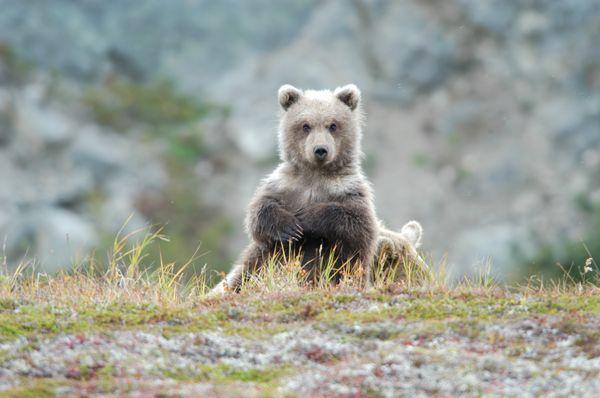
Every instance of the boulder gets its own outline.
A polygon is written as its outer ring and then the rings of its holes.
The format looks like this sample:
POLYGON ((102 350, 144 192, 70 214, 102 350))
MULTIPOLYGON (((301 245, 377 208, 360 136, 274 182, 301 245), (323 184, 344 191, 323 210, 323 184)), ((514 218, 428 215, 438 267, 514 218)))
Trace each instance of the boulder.
POLYGON ((23 254, 27 253, 28 259, 35 259, 36 269, 43 272, 54 272, 60 269, 68 268, 72 265, 82 260, 98 242, 98 236, 91 221, 71 211, 59 208, 47 206, 41 206, 23 210, 9 223, 7 240, 12 243, 12 248, 16 247, 14 241, 18 241, 19 252, 23 254), (10 236, 10 231, 14 231, 16 233, 10 236))

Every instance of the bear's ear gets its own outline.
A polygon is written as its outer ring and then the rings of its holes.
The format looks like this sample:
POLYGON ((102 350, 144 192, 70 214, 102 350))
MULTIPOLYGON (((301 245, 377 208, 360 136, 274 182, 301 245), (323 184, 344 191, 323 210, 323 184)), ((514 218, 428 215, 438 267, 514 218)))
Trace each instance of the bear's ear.
POLYGON ((278 91, 278 97, 279 103, 283 110, 287 111, 290 106, 298 101, 302 95, 302 91, 289 84, 285 84, 280 87, 278 91))
POLYGON ((339 87, 334 91, 334 95, 341 101, 345 104, 352 110, 356 109, 360 101, 361 95, 360 91, 356 85, 352 84, 349 84, 342 87, 339 87))

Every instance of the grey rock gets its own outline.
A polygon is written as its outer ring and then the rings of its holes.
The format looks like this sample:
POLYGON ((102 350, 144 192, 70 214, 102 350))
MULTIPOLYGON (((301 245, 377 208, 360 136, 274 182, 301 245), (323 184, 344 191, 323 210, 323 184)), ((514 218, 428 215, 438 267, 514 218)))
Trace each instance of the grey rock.
POLYGON ((59 112, 53 110, 42 106, 38 103, 32 103, 28 101, 19 105, 17 121, 20 134, 24 134, 32 140, 35 145, 41 145, 45 147, 63 148, 73 136, 75 132, 72 119, 59 112))
POLYGON ((493 34, 500 36, 504 35, 511 30, 517 14, 519 6, 517 2, 508 2, 500 0, 481 1, 473 0, 461 0, 457 3, 462 6, 470 22, 475 26, 480 27, 493 34))
POLYGON ((451 73, 455 66, 457 50, 451 38, 443 33, 436 25, 429 22, 430 16, 426 15, 420 7, 409 3, 387 3, 387 7, 378 20, 373 22, 374 27, 369 41, 379 43, 372 48, 381 68, 381 74, 385 79, 377 84, 377 95, 385 99, 412 100, 424 92, 428 92, 444 82, 451 73))
POLYGON ((34 259, 40 272, 53 272, 68 267, 87 256, 92 247, 98 243, 97 235, 91 222, 73 212, 59 208, 42 206, 24 210, 17 219, 12 220, 9 224, 8 231, 17 231, 16 235, 8 235, 8 239, 16 239, 20 241, 21 251, 27 251, 28 257, 34 259))
POLYGON ((205 66, 202 71, 210 77, 230 66, 250 51, 262 51, 281 45, 291 39, 310 13, 308 7, 314 0, 276 4, 265 0, 250 2, 227 1, 219 4, 207 0, 177 1, 168 2, 153 0, 140 4, 128 2, 99 3, 95 2, 74 3, 68 0, 57 0, 51 4, 40 1, 28 4, 3 0, 0 5, 4 12, 0 16, 0 37, 15 48, 23 49, 27 59, 47 68, 60 70, 71 76, 88 79, 110 70, 138 77, 166 69, 182 60, 188 65, 198 65, 200 60, 205 66), (271 23, 255 23, 268 17, 271 23), (271 34, 274 28, 280 33, 275 36, 271 34))
POLYGON ((568 147, 573 155, 575 160, 579 161, 588 148, 598 148, 600 145, 600 96, 594 101, 590 101, 585 104, 583 108, 581 106, 571 108, 567 115, 560 121, 554 133, 556 144, 560 151, 568 147))
POLYGON ((104 178, 108 178, 119 171, 127 168, 127 160, 130 154, 129 142, 117 134, 104 131, 93 125, 85 125, 80 127, 77 135, 70 149, 70 157, 75 167, 91 170, 94 177, 95 182, 98 183, 104 178))

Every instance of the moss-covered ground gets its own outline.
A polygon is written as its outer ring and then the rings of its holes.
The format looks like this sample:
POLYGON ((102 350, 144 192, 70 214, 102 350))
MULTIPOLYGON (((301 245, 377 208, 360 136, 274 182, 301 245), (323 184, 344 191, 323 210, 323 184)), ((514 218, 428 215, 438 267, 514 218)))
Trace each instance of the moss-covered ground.
POLYGON ((441 266, 434 270, 417 269, 409 264, 397 264, 398 269, 376 278, 372 288, 360 288, 359 277, 345 275, 336 287, 324 282, 306 286, 301 268, 293 261, 272 261, 237 294, 214 297, 207 295, 207 276, 203 273, 190 275, 188 267, 163 262, 148 271, 143 266, 149 245, 161 237, 159 232, 148 232, 131 244, 129 236, 115 238, 109 259, 104 267, 91 262, 52 276, 37 274, 25 265, 0 275, 0 396, 15 397, 94 396, 217 396, 312 396, 356 397, 435 396, 600 396, 600 292, 595 261, 589 260, 594 278, 580 284, 570 279, 549 285, 539 282, 517 287, 500 286, 484 274, 456 282, 448 282, 441 266))
MULTIPOLYGON (((4 297, 0 303, 0 386, 3 396, 18 397, 117 395, 145 392, 152 395, 172 391, 188 397, 203 391, 209 395, 252 395, 263 396, 298 395, 303 391, 289 386, 288 381, 314 367, 336 367, 353 356, 351 363, 360 362, 361 349, 370 342, 377 351, 384 342, 392 342, 401 347, 426 347, 439 339, 451 341, 438 353, 442 357, 455 336, 459 338, 458 350, 485 345, 485 350, 500 349, 504 358, 521 358, 535 348, 537 355, 544 356, 551 348, 568 341, 577 354, 597 363, 600 356, 600 294, 591 288, 578 294, 566 292, 512 292, 498 288, 472 293, 462 291, 410 289, 398 285, 376 290, 302 290, 278 293, 251 292, 227 297, 173 305, 148 303, 95 303, 85 300, 80 304, 65 304, 4 297), (533 336, 515 326, 527 321, 545 326, 533 336), (270 342, 282 336, 290 340, 283 343, 281 358, 270 351, 270 342), (186 348, 175 343, 179 338, 190 344, 188 355, 193 360, 181 366, 180 360, 186 356, 186 348), (544 329, 550 330, 554 337, 541 345, 531 340, 549 333, 544 329), (137 352, 135 346, 145 336, 152 336, 151 340, 139 343, 149 352, 137 352), (144 355, 152 355, 146 367, 128 360, 143 360, 144 355), (294 341, 294 331, 301 331, 306 334, 294 341), (330 346, 336 344, 347 347, 339 350, 330 346), (107 356, 103 349, 116 352, 107 356), (308 344, 314 336, 315 344, 308 344), (204 350, 203 344, 213 348, 204 350)), ((429 347, 422 362, 445 361, 436 357, 436 350, 429 347)), ((344 392, 315 389, 314 394, 347 396, 344 392)), ((376 391, 350 389, 347 397, 356 392, 377 396, 376 391)), ((600 367, 589 369, 591 375, 599 376, 600 367)), ((273 343, 273 347, 282 350, 282 343, 273 343)))

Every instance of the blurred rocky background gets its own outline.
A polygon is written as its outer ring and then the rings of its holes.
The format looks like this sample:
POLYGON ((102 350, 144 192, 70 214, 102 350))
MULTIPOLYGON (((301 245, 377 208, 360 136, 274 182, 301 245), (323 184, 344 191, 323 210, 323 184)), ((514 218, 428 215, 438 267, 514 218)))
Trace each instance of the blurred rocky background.
POLYGON ((459 272, 470 272, 475 265, 491 261, 496 276, 511 281, 535 272, 557 273, 556 262, 577 268, 591 255, 600 258, 600 4, 599 0, 542 0, 270 1, 266 0, 30 1, 0 0, 0 235, 7 264, 16 264, 23 258, 35 258, 41 270, 52 271, 104 251, 128 218, 127 232, 146 225, 164 225, 171 242, 161 243, 162 256, 179 261, 189 258, 200 243, 201 258, 195 262, 225 270, 246 242, 242 226, 244 209, 259 179, 276 165, 277 87, 286 82, 305 88, 331 88, 354 81, 362 89, 367 117, 364 146, 366 171, 374 183, 379 215, 394 228, 413 218, 421 221, 426 229, 425 248, 436 259, 446 256, 459 272))

